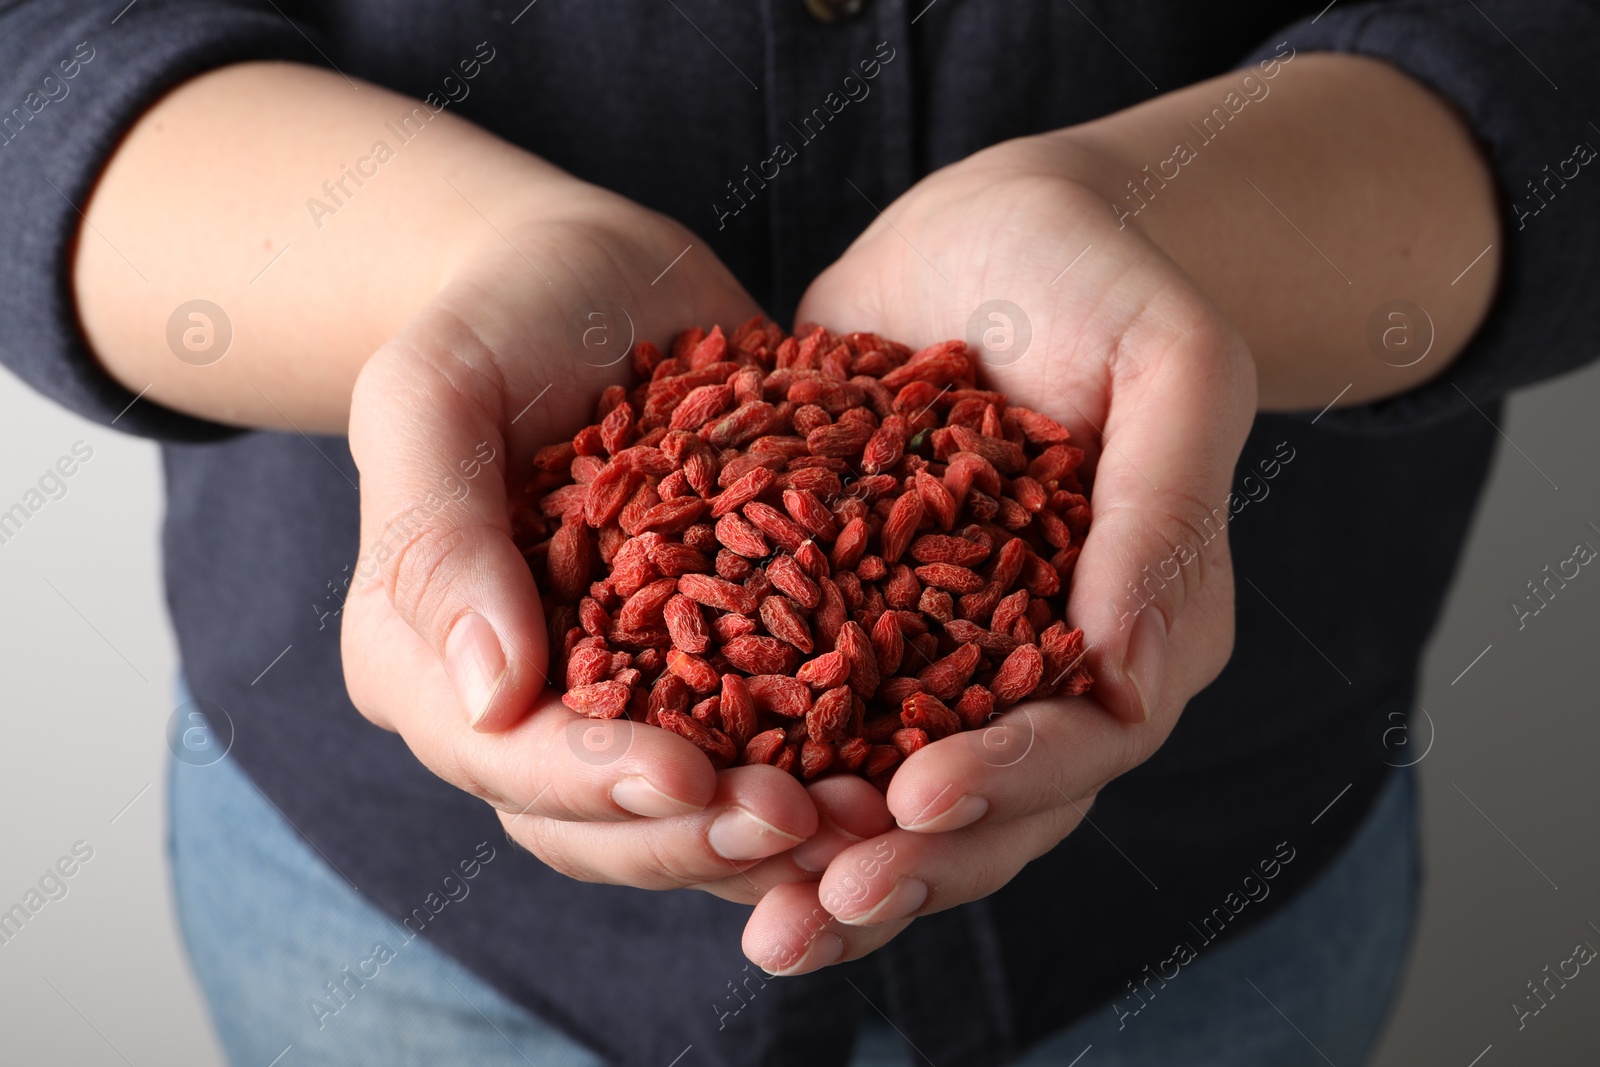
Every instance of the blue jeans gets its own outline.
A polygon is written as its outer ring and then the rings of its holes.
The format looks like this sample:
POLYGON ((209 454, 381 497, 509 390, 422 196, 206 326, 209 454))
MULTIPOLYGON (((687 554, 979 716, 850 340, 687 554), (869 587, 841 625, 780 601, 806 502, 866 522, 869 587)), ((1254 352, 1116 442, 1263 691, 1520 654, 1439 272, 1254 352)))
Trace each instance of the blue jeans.
MULTIPOLYGON (((482 1067, 602 1067, 603 1061, 505 997, 420 937, 413 939, 353 890, 291 827, 230 758, 209 766, 171 765, 170 845, 180 925, 229 1062, 249 1066, 471 1064, 482 1067)), ((1206 949, 1136 1015, 1121 1019, 1109 1004, 1070 1024, 1015 1062, 1021 1067, 1064 1067, 1093 1045, 1082 1067, 1182 1064, 1194 1067, 1358 1066, 1371 1053, 1400 978, 1413 924, 1419 883, 1414 775, 1397 771, 1357 836, 1332 866, 1290 904, 1239 938, 1206 949)), ((920 1060, 878 1019, 864 1028, 849 1067, 909 1067, 920 1060)), ((922 1049, 937 1063, 940 1050, 922 1049)))

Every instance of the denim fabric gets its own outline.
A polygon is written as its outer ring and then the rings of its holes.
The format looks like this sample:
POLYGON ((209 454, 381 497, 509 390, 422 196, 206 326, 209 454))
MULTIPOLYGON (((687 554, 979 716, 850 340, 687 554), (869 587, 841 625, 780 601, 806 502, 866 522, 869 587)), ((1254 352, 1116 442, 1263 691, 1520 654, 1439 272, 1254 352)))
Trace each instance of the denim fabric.
MULTIPOLYGON (((1092 1046, 1084 1067, 1324 1067, 1329 1061, 1347 1067, 1365 1063, 1376 1046, 1403 973, 1415 924, 1421 880, 1415 772, 1409 767, 1394 772, 1350 846, 1318 878, 1272 917, 1239 938, 1207 947, 1195 938, 1196 958, 1169 981, 1142 973, 1128 976, 1139 988, 1061 1030, 1014 1062, 1014 1067, 1067 1067, 1092 1046)), ((923 1062, 882 1022, 866 1029, 851 1067, 908 1067, 923 1062)))
MULTIPOLYGON (((237 1065, 434 1065, 602 1067, 604 1060, 509 1000, 416 932, 417 920, 398 926, 353 889, 291 826, 230 758, 205 767, 174 762, 171 774, 171 850, 181 927, 228 1058, 237 1065)), ((1403 968, 1414 919, 1419 879, 1414 774, 1396 771, 1349 848, 1297 898, 1243 936, 1207 947, 1196 937, 1197 957, 1168 982, 1154 978, 1115 1004, 1101 1007, 1025 1053, 1017 1067, 1064 1067, 1093 1046, 1093 1067, 1182 1064, 1192 1067, 1292 1067, 1333 1062, 1349 1067, 1364 1062, 1378 1035, 1403 968)), ((923 1061, 884 1020, 865 1024, 849 1067, 909 1067, 923 1061)), ((459 869, 426 921, 449 923, 452 908, 470 908, 472 879, 459 869)), ((480 878, 510 846, 501 837, 476 857, 480 878)), ((940 1049, 920 1050, 938 1064, 940 1049)), ((620 975, 612 993, 628 988, 620 975)))
MULTIPOLYGON (((416 920, 403 926, 381 913, 300 836, 230 756, 205 767, 174 761, 170 770, 170 849, 180 927, 228 1061, 242 1067, 469 1065, 476 1067, 601 1067, 603 1061, 509 1000, 416 932, 416 920)), ((452 909, 473 907, 472 881, 457 870, 452 888, 441 887, 440 900, 447 901, 429 923, 449 923, 452 909)), ((489 843, 497 859, 512 847, 499 835, 489 843)), ((473 856, 485 878, 494 868, 473 856)))

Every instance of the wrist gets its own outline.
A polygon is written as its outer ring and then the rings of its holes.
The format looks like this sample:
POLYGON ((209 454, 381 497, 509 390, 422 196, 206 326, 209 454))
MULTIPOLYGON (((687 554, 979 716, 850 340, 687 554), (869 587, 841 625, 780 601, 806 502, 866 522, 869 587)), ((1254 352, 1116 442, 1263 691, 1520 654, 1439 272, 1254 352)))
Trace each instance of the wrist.
POLYGON ((465 364, 500 392, 485 399, 485 406, 511 404, 501 415, 514 422, 527 404, 541 397, 541 419, 522 419, 516 431, 558 429, 571 415, 592 409, 594 399, 608 386, 634 384, 630 351, 636 343, 649 340, 664 348, 682 328, 718 323, 727 331, 760 311, 699 237, 674 221, 615 194, 556 172, 556 178, 507 184, 473 199, 483 215, 454 234, 438 257, 436 289, 420 323, 408 323, 397 346, 386 346, 385 358, 398 363, 465 364), (471 334, 452 344, 438 339, 461 333, 451 324, 469 324, 471 334), (412 343, 416 336, 435 338, 431 343, 412 343))
POLYGON ((1491 172, 1469 129, 1446 100, 1388 63, 1360 56, 1316 53, 1261 70, 1237 71, 1153 98, 1137 106, 1041 138, 1059 170, 1101 197, 1118 233, 1136 232, 1173 262, 1241 330, 1258 367, 1261 405, 1266 410, 1316 410, 1335 398, 1348 405, 1402 393, 1439 374, 1461 350, 1486 315, 1495 287, 1500 239, 1491 172), (1384 309, 1403 302, 1414 311, 1391 324, 1384 309), (1405 349, 1390 350, 1390 336, 1404 338, 1405 349), (1375 322, 1384 341, 1372 341, 1375 322))

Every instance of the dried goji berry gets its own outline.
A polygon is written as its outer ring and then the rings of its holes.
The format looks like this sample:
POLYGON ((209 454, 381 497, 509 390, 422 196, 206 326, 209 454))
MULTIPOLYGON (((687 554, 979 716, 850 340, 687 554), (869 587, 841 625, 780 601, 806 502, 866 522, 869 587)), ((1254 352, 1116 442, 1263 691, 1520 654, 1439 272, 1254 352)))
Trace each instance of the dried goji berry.
POLYGON ((700 653, 706 650, 710 642, 710 633, 698 603, 680 593, 675 593, 666 603, 663 610, 664 622, 675 647, 691 653, 700 653))
POLYGON ((930 693, 922 692, 907 697, 902 706, 901 720, 905 727, 922 729, 934 741, 960 731, 963 727, 960 718, 938 698, 930 693))
POLYGON ((801 614, 795 602, 783 596, 768 596, 761 601, 759 612, 763 624, 769 633, 806 653, 813 651, 814 644, 809 626, 801 614))
POLYGON ((830 689, 843 683, 848 679, 850 671, 850 662, 841 651, 835 649, 802 664, 796 674, 797 679, 816 689, 830 689))
POLYGON ((563 703, 574 710, 594 718, 613 718, 620 715, 626 706, 629 695, 629 687, 623 682, 608 680, 569 689, 562 697, 563 703))

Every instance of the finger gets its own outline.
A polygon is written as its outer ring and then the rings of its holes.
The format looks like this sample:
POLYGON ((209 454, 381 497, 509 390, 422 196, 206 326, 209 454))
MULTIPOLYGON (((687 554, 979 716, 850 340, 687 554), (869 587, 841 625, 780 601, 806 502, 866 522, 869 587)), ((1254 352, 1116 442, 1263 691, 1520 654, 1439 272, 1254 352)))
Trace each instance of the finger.
POLYGON ((1050 850, 1077 825, 1092 802, 1090 797, 1039 815, 942 834, 918 834, 899 829, 853 846, 836 857, 817 885, 818 900, 830 915, 847 926, 868 927, 892 923, 954 907, 991 894, 1009 882, 1028 863, 1050 850))
POLYGON ((795 882, 816 881, 834 857, 855 843, 886 831, 895 825, 881 793, 864 780, 852 775, 836 775, 812 784, 806 789, 818 813, 817 831, 805 841, 734 876, 695 887, 734 902, 753 904, 762 899, 773 887, 795 882))
POLYGON ((753 904, 775 886, 798 881, 815 881, 836 855, 859 840, 885 832, 894 825, 881 792, 854 775, 836 775, 808 785, 807 791, 818 812, 817 830, 809 839, 734 876, 694 887, 732 901, 753 904))
POLYGON ((742 936, 742 948, 748 958, 772 975, 787 976, 802 974, 867 955, 884 944, 910 924, 910 919, 857 929, 837 921, 820 902, 817 883, 807 882, 777 886, 756 904, 742 936))
POLYGON ((445 666, 464 720, 482 729, 502 728, 528 708, 545 681, 547 650, 542 611, 531 571, 510 537, 504 476, 504 398, 491 354, 463 323, 442 313, 432 313, 433 321, 415 322, 362 370, 352 401, 350 446, 360 472, 362 554, 355 579, 359 582, 381 581, 394 609, 445 666), (461 475, 477 470, 469 483, 461 475))
MULTIPOLYGON (((717 790, 717 775, 703 751, 676 734, 625 719, 595 720, 570 711, 552 693, 541 696, 533 713, 507 731, 491 734, 474 731, 447 716, 426 716, 408 736, 425 764, 437 774, 477 794, 504 811, 566 821, 624 821, 636 817, 669 818, 698 812, 711 802, 717 790)), ((753 797, 754 810, 766 814, 768 805, 765 792, 753 797)), ((785 797, 771 802, 779 810, 786 810, 793 798, 785 797)))
POLYGON ((686 887, 704 892, 730 902, 748 906, 755 905, 776 887, 797 882, 816 882, 820 877, 821 871, 811 872, 800 869, 793 861, 793 849, 757 862, 752 866, 732 864, 737 869, 723 878, 686 887))
POLYGON ((819 814, 818 831, 790 854, 797 869, 813 877, 826 868, 834 856, 854 842, 882 833, 894 825, 883 794, 864 780, 854 775, 834 775, 808 786, 808 792, 819 814))
POLYGON ((421 761, 440 777, 504 810, 558 818, 624 819, 634 815, 662 817, 700 810, 716 792, 716 774, 702 751, 678 735, 625 720, 592 720, 567 710, 551 693, 541 698, 538 711, 505 733, 487 734, 472 730, 460 715, 439 713, 456 699, 444 668, 419 636, 395 613, 384 590, 374 585, 351 591, 342 617, 346 683, 355 704, 370 716, 380 712, 385 726, 399 731, 421 761))
POLYGON ((705 810, 674 817, 611 823, 565 821, 511 813, 500 814, 508 833, 552 868, 580 880, 658 889, 679 888, 726 879, 766 858, 792 848, 816 832, 817 812, 802 786, 793 777, 766 765, 731 768, 719 774, 715 793, 705 810))
MULTIPOLYGON (((923 832, 949 832, 969 825, 1015 819, 1059 808, 1071 798, 1093 794, 1146 758, 1164 732, 1104 715, 1090 698, 1058 698, 1023 702, 976 729, 955 734, 923 747, 897 768, 887 792, 887 806, 899 828, 923 832)), ((1197 593, 1199 600, 1174 621, 1171 641, 1175 648, 1211 648, 1217 640, 1218 617, 1228 610, 1229 584, 1216 582, 1197 593)), ((1214 660, 1201 656, 1174 656, 1168 666, 1169 685, 1179 693, 1195 693, 1212 679, 1214 660)))
POLYGON ((1110 401, 1093 488, 1093 520, 1074 573, 1067 614, 1088 636, 1088 664, 1096 679, 1095 700, 1128 722, 1147 722, 1157 708, 1166 707, 1170 716, 1190 694, 1171 686, 1169 655, 1183 658, 1182 673, 1214 675, 1224 663, 1232 641, 1231 571, 1226 546, 1226 503, 1235 465, 1249 427, 1255 403, 1254 371, 1242 341, 1203 300, 1175 283, 1155 284, 1127 325, 1109 337, 1110 401), (1196 605, 1209 617, 1197 640, 1181 644, 1169 640, 1175 621, 1196 605))
POLYGON ((887 790, 887 805, 899 828, 922 833, 945 833, 976 824, 991 824, 1055 810, 1069 803, 1068 798, 1093 793, 1133 764, 1140 744, 1134 727, 1105 715, 1087 698, 1033 700, 1013 707, 979 729, 951 735, 922 748, 897 769, 887 790))

